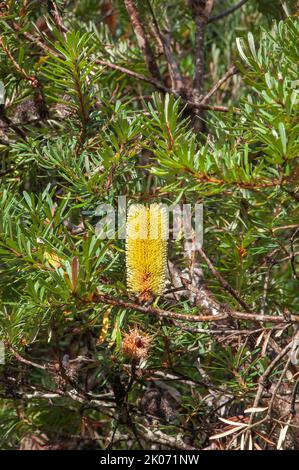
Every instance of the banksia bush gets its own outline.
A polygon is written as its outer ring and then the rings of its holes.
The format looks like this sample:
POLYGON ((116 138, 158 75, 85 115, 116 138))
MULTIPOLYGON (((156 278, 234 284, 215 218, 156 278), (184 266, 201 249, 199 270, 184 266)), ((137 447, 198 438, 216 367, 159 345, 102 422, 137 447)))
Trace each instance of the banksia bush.
POLYGON ((138 0, 9 0, 0 3, 0 449, 43 448, 49 449, 144 450, 277 449, 299 449, 298 357, 299 285, 299 81, 299 22, 297 0, 182 0, 178 1, 138 0))
POLYGON ((127 283, 130 290, 139 296, 141 300, 149 300, 152 296, 162 294, 165 284, 167 253, 167 216, 166 211, 160 204, 152 204, 149 208, 139 204, 130 206, 128 213, 126 231, 126 254, 127 276, 127 283))

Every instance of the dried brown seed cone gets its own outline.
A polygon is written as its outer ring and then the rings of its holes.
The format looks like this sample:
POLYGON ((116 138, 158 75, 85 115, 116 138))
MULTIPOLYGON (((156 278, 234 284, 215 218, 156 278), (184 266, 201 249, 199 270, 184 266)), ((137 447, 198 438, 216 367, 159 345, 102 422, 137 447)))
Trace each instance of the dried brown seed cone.
POLYGON ((149 350, 151 345, 151 337, 147 335, 142 332, 136 327, 133 329, 129 330, 129 332, 124 334, 122 346, 122 350, 125 355, 129 358, 133 360, 138 360, 145 359, 148 355, 149 350))

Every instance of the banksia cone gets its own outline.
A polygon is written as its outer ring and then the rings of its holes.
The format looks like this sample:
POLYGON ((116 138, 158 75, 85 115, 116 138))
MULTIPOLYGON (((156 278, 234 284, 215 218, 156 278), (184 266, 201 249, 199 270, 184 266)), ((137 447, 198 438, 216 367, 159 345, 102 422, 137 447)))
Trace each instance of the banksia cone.
POLYGON ((149 300, 155 295, 159 295, 163 292, 165 284, 167 251, 167 214, 165 208, 158 204, 152 204, 149 208, 141 205, 132 205, 129 210, 127 219, 126 236, 126 253, 127 275, 127 283, 130 290, 139 296, 140 300, 145 301, 149 300))
POLYGON ((122 346, 123 353, 129 358, 133 360, 139 360, 144 359, 147 357, 151 342, 151 337, 143 333, 136 327, 135 328, 124 334, 122 346))

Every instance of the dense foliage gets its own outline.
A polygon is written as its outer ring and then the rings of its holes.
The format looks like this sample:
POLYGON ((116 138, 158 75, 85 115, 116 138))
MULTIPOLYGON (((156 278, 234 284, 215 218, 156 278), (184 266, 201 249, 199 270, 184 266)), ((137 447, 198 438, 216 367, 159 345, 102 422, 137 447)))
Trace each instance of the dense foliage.
POLYGON ((0 71, 2 103, 0 107, 0 208, 0 334, 5 346, 5 364, 0 366, 0 448, 133 449, 143 448, 186 449, 254 449, 299 448, 298 413, 296 418, 298 324, 299 188, 298 91, 299 25, 296 1, 215 1, 207 0, 151 1, 62 1, 9 0, 0 4, 0 71), (126 196, 127 205, 138 203, 191 204, 204 204, 204 244, 195 251, 192 240, 169 239, 167 284, 164 293, 146 302, 127 291, 124 239, 98 237, 97 225, 103 216, 99 203, 118 207, 118 196, 126 196), (143 345, 139 355, 129 353, 137 336, 143 345))

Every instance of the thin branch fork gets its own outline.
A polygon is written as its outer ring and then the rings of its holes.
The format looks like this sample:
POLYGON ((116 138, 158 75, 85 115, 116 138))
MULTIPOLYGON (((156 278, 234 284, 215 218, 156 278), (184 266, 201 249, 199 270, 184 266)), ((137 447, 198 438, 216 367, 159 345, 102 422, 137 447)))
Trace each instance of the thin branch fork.
POLYGON ((211 96, 215 94, 220 87, 230 78, 234 75, 238 73, 238 72, 237 68, 233 65, 231 65, 227 71, 223 76, 210 90, 204 97, 200 102, 203 105, 207 103, 211 97, 211 96))
POLYGON ((167 92, 171 93, 171 90, 167 87, 163 85, 160 81, 154 78, 150 77, 144 75, 130 70, 126 68, 110 62, 100 59, 96 59, 95 63, 104 67, 106 67, 119 72, 127 75, 138 80, 146 82, 152 85, 157 89, 165 93, 167 92))
MULTIPOLYGON (((177 92, 169 88, 164 85, 159 81, 154 78, 150 77, 144 75, 130 70, 126 68, 102 59, 96 59, 95 63, 99 65, 103 66, 127 75, 135 79, 146 82, 150 84, 160 91, 166 93, 173 94, 176 98, 180 98, 187 107, 191 109, 196 109, 201 108, 207 110, 222 112, 227 112, 231 109, 232 112, 239 112, 239 108, 230 108, 226 106, 210 105, 207 104, 208 98, 205 96, 202 101, 187 98, 183 97, 177 92)), ((218 86, 215 91, 226 81, 229 77, 226 77, 218 86)), ((214 86, 216 86, 219 82, 214 86)))

